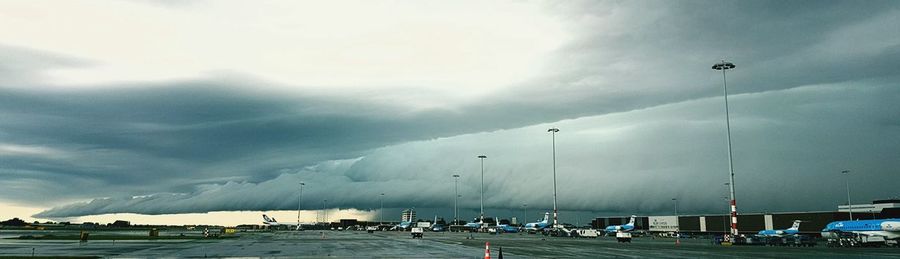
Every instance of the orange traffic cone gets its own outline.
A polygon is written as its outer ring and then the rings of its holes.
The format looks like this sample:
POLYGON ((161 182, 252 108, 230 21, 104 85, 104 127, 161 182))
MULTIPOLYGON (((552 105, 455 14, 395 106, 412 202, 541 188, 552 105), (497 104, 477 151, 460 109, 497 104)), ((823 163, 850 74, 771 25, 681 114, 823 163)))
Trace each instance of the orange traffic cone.
POLYGON ((484 259, 488 259, 492 258, 490 256, 490 249, 489 242, 486 242, 485 247, 485 252, 484 259))

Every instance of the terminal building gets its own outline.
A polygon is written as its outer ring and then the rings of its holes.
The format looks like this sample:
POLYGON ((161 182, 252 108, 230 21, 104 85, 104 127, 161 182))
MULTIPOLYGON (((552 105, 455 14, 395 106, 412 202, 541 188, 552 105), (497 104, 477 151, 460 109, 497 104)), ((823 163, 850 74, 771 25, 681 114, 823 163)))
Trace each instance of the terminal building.
POLYGON ((401 222, 410 222, 415 221, 416 217, 416 213, 414 209, 404 209, 401 213, 401 222))
POLYGON ((888 209, 887 211, 897 210, 897 208, 900 208, 900 199, 889 199, 885 200, 876 200, 871 203, 873 204, 865 204, 843 205, 838 206, 838 212, 848 212, 852 211, 854 213, 880 213, 888 209))
MULTIPOLYGON (((837 211, 801 212, 751 213, 738 213, 738 228, 740 233, 749 235, 765 229, 784 229, 789 228, 794 220, 802 220, 799 230, 801 234, 819 235, 821 230, 830 222, 850 219, 850 212, 848 208, 853 208, 853 220, 893 218, 900 218, 900 200, 896 199, 875 201, 871 204, 845 205, 839 206, 837 211)), ((700 235, 719 235, 730 232, 729 215, 723 214, 716 215, 712 214, 705 215, 651 216, 640 216, 635 218, 635 231, 654 233, 672 233, 676 232, 700 235)), ((627 224, 630 216, 622 216, 618 217, 598 217, 591 221, 592 227, 601 229, 611 225, 627 224)))

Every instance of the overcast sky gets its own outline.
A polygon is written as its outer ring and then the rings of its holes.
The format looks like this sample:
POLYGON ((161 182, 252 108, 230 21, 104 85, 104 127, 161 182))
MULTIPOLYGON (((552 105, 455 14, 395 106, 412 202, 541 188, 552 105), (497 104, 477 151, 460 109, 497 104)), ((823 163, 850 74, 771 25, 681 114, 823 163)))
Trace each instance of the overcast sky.
POLYGON ((173 224, 210 215, 232 215, 221 224, 256 223, 258 212, 297 210, 298 182, 304 182, 304 209, 310 211, 326 206, 342 217, 376 217, 382 194, 391 220, 399 209, 412 207, 450 219, 454 192, 453 174, 459 174, 460 207, 466 219, 478 213, 481 168, 476 155, 485 155, 485 206, 488 214, 507 218, 526 204, 537 212, 552 208, 551 126, 562 130, 556 135, 559 207, 572 215, 670 215, 673 197, 679 199, 679 212, 691 214, 722 213, 727 207, 728 163, 721 73, 709 67, 725 58, 738 66, 727 74, 738 212, 832 210, 846 201, 843 170, 849 170, 854 204, 900 196, 900 33, 900 3, 893 1, 162 1, 4 1, 0 3, 0 204, 0 217, 84 221, 106 216, 173 224))

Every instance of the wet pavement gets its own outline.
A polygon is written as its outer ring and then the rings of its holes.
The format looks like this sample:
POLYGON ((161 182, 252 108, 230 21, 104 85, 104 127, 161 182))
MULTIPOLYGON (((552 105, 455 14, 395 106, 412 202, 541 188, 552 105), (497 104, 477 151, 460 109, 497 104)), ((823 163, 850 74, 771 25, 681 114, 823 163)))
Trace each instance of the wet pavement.
POLYGON ((612 257, 627 258, 647 257, 668 258, 723 258, 900 258, 900 248, 861 248, 795 247, 724 247, 711 244, 706 239, 686 239, 675 245, 674 239, 658 238, 635 238, 631 244, 617 243, 614 238, 581 239, 544 237, 540 235, 514 234, 493 235, 485 234, 472 234, 473 240, 468 233, 438 233, 426 232, 424 239, 412 239, 408 232, 384 232, 368 233, 360 231, 325 231, 323 236, 322 231, 304 231, 300 232, 240 232, 237 238, 188 240, 131 240, 127 241, 95 240, 84 243, 67 240, 30 240, 0 239, 0 256, 30 256, 34 247, 35 256, 87 256, 139 258, 180 257, 196 258, 201 257, 322 257, 427 258, 481 258, 484 254, 484 242, 491 242, 492 258, 498 258, 501 247, 504 257, 515 258, 535 257, 556 258, 612 257))

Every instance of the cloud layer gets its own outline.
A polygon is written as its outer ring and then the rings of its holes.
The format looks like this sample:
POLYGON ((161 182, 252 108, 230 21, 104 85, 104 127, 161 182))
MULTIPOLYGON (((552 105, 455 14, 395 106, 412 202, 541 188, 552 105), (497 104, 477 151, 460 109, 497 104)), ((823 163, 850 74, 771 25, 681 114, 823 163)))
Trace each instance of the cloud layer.
MULTIPOLYGON (((899 195, 888 183, 897 181, 898 131, 898 77, 900 37, 888 32, 900 25, 900 5, 889 0, 860 3, 808 1, 702 2, 641 1, 607 2, 418 3, 404 7, 378 2, 343 19, 294 20, 292 15, 255 16, 225 2, 199 2, 190 5, 120 2, 97 9, 102 15, 91 17, 78 2, 58 19, 20 19, 23 11, 45 12, 41 2, 7 3, 0 17, 16 36, 0 36, 0 186, 0 202, 53 207, 36 216, 53 218, 112 213, 160 214, 217 211, 294 209, 297 181, 309 182, 309 200, 329 199, 329 207, 368 209, 386 192, 385 207, 446 208, 452 198, 449 175, 459 172, 464 207, 477 208, 478 154, 486 154, 486 207, 505 212, 527 203, 535 207, 550 207, 549 126, 559 127, 560 205, 563 209, 618 214, 666 212, 671 197, 678 197, 687 212, 720 211, 726 169, 720 74, 708 68, 724 56, 739 66, 728 74, 732 108, 736 180, 742 210, 829 210, 840 202, 838 171, 852 169, 860 201, 899 195), (147 22, 118 26, 85 26, 100 17, 114 19, 124 9, 147 22), (76 23, 85 36, 65 42, 60 20, 76 23), (158 47, 132 35, 158 35, 158 47), (127 39, 112 38, 106 32, 121 32, 127 39), (233 35, 261 41, 234 41, 233 35), (221 28, 234 28, 233 34, 221 34, 221 28), (310 24, 317 24, 314 31, 302 34, 310 24)), ((282 10, 332 10, 337 7, 294 3, 282 10)))
MULTIPOLYGON (((146 214, 161 214, 209 211, 294 209, 297 205, 297 181, 308 183, 304 195, 308 201, 328 200, 335 208, 371 208, 380 203, 379 193, 386 193, 385 207, 452 208, 453 184, 451 174, 460 174, 461 207, 468 210, 479 207, 480 165, 476 155, 485 153, 485 206, 494 210, 513 211, 525 203, 537 209, 552 207, 552 184, 549 126, 563 129, 557 137, 560 205, 566 210, 607 212, 661 213, 669 211, 669 197, 678 197, 685 212, 713 213, 721 209, 726 192, 722 183, 728 182, 721 98, 705 98, 636 111, 574 119, 513 129, 410 142, 376 149, 357 159, 333 161, 283 174, 263 182, 232 182, 199 186, 189 193, 164 194, 142 197, 106 198, 52 209, 38 215, 42 217, 78 216, 99 213, 131 212, 146 214)), ((900 179, 892 167, 899 165, 889 157, 896 152, 900 137, 893 132, 900 121, 899 115, 886 111, 898 108, 896 104, 888 104, 884 112, 870 112, 853 109, 873 103, 900 97, 900 92, 890 84, 879 83, 875 86, 821 85, 780 91, 732 96, 737 192, 746 211, 821 210, 831 209, 843 199, 843 192, 822 190, 839 189, 843 180, 839 172, 845 168, 854 168, 854 184, 868 187, 855 191, 858 197, 885 197, 897 194, 890 185, 900 179)), ((312 201, 306 209, 315 209, 318 204, 312 201)))

